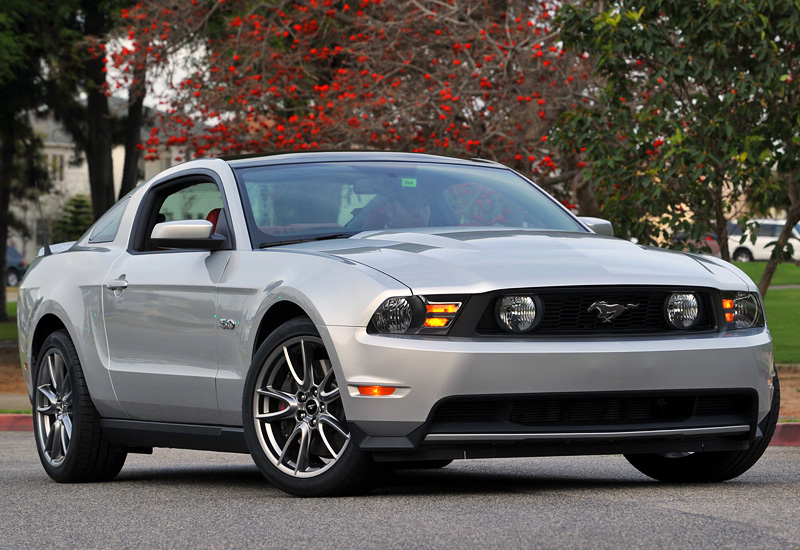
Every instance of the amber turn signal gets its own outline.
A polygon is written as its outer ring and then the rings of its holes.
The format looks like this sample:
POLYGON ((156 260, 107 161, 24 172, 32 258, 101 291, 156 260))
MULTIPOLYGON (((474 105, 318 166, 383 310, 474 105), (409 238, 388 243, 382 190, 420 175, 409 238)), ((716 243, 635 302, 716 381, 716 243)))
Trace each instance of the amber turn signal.
POLYGON ((362 395, 375 396, 385 396, 390 395, 394 393, 396 389, 395 387, 375 386, 358 386, 359 393, 362 395))
POLYGON ((426 304, 426 313, 446 313, 453 314, 457 312, 460 306, 460 303, 430 303, 426 304))

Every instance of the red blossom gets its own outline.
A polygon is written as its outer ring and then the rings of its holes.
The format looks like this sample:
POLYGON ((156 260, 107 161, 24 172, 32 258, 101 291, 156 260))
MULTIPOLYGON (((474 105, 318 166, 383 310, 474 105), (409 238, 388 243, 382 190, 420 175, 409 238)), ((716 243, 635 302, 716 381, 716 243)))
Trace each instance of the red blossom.
MULTIPOLYGON (((571 55, 554 45, 546 22, 551 8, 518 0, 510 0, 509 13, 527 13, 516 20, 487 12, 485 2, 464 3, 462 13, 445 10, 434 0, 420 0, 422 8, 400 13, 394 3, 362 1, 352 5, 320 0, 280 0, 262 5, 257 13, 246 12, 244 0, 226 1, 228 35, 204 45, 209 65, 183 83, 175 83, 176 97, 168 99, 161 121, 166 137, 155 147, 180 147, 182 158, 267 150, 356 148, 414 150, 495 159, 525 171, 546 175, 557 168, 558 159, 548 147, 546 135, 554 118, 573 102, 573 92, 566 87, 579 74, 589 74, 584 55, 571 55), (517 45, 529 42, 536 35, 536 44, 524 50, 517 45)), ((154 24, 166 38, 138 40, 144 30, 133 32, 133 39, 151 59, 163 54, 162 40, 169 42, 180 21, 203 19, 211 9, 220 9, 216 0, 196 0, 190 16, 174 3, 176 15, 149 12, 143 23, 154 24)), ((144 6, 165 5, 166 0, 151 0, 144 6)), ((131 9, 128 21, 138 11, 131 9)))

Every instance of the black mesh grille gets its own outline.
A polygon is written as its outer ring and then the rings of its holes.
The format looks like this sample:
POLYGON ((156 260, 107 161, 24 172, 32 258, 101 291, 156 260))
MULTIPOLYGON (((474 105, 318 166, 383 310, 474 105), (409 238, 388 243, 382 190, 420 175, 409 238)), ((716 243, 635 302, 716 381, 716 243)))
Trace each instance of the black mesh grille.
MULTIPOLYGON (((651 334, 676 332, 665 320, 665 303, 673 289, 646 289, 589 288, 576 290, 549 289, 542 291, 529 290, 511 291, 493 297, 481 316, 476 329, 479 334, 506 334, 495 321, 495 305, 504 294, 525 293, 538 296, 543 304, 544 316, 540 324, 529 333, 513 335, 521 336, 584 334, 651 334), (622 305, 628 308, 611 321, 604 322, 597 310, 589 311, 593 304, 601 301, 622 305)), ((715 327, 711 296, 706 292, 695 292, 699 299, 700 315, 698 322, 690 331, 712 331, 715 327)))
POLYGON ((753 396, 745 393, 716 395, 716 394, 658 393, 643 396, 639 393, 620 395, 598 396, 528 396, 509 399, 487 398, 456 398, 445 401, 436 408, 432 418, 433 424, 442 423, 508 422, 525 426, 576 426, 633 424, 680 423, 693 417, 734 416, 750 419, 754 404, 753 396))
POLYGON ((476 421, 483 421, 495 419, 500 403, 487 401, 474 403, 457 401, 449 404, 438 411, 437 418, 443 422, 476 421))
POLYGON ((747 396, 735 395, 719 395, 717 396, 702 396, 697 399, 695 410, 695 415, 700 416, 711 416, 719 414, 719 411, 730 410, 740 410, 750 406, 750 401, 747 396))

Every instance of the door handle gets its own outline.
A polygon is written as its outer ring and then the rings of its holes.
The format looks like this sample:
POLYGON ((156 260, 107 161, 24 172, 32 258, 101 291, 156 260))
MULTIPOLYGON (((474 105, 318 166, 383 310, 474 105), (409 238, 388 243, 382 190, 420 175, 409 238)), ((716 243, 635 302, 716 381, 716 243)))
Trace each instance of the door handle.
POLYGON ((129 283, 125 279, 125 275, 122 275, 121 277, 115 280, 107 282, 105 286, 109 290, 116 291, 120 291, 126 289, 129 283))

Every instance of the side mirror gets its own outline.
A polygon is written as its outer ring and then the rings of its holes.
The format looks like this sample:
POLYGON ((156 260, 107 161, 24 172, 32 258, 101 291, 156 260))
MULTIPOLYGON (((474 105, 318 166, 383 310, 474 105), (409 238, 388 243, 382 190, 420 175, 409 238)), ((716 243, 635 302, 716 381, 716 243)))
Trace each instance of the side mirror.
POLYGON ((598 234, 614 237, 613 225, 608 221, 603 219, 591 217, 579 217, 578 219, 588 226, 593 231, 598 234))
POLYGON ((156 224, 151 234, 151 242, 154 247, 161 248, 216 250, 222 248, 226 239, 220 235, 212 235, 213 225, 209 220, 182 220, 156 224))

